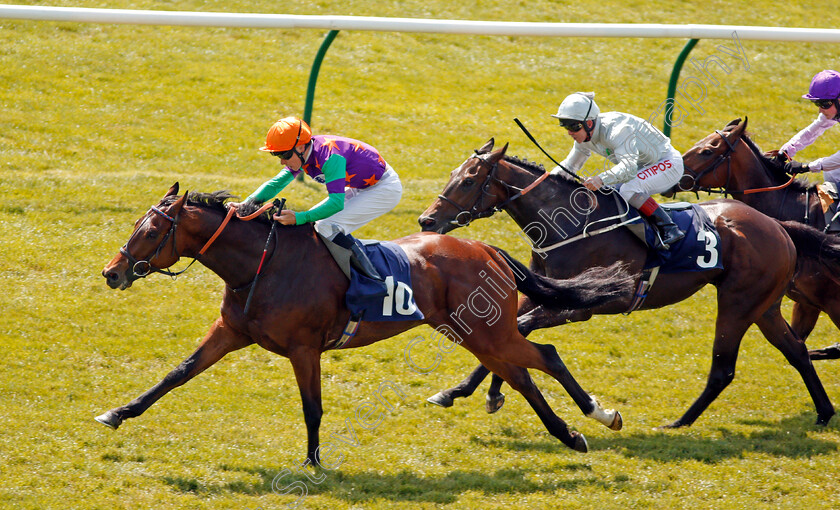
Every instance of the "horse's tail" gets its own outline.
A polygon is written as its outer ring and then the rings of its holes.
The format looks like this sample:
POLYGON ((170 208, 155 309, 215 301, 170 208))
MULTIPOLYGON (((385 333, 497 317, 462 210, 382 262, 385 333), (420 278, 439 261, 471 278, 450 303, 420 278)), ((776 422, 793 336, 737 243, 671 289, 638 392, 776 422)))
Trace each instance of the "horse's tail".
POLYGON ((591 268, 576 276, 568 279, 556 279, 535 273, 501 249, 493 247, 513 271, 517 289, 537 304, 560 309, 571 310, 592 308, 631 295, 634 289, 634 280, 621 263, 615 263, 608 267, 599 267, 591 268))
POLYGON ((797 273, 802 269, 802 263, 810 261, 824 267, 825 271, 819 271, 840 285, 840 238, 833 235, 826 234, 819 230, 804 224, 794 221, 779 221, 795 245, 797 252, 797 273))

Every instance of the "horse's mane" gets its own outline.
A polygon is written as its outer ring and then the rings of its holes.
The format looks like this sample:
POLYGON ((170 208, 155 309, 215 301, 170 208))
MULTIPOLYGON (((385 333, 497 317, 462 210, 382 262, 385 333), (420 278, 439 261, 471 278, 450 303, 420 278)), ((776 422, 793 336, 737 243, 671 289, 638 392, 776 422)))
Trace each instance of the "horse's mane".
MULTIPOLYGON (((208 193, 196 192, 189 192, 187 199, 187 204, 190 205, 215 210, 224 214, 227 214, 228 209, 226 205, 227 200, 239 197, 226 190, 217 191, 208 193)), ((256 212, 261 205, 251 201, 246 201, 240 205, 237 211, 237 216, 246 216, 256 212)), ((253 220, 268 223, 271 221, 270 214, 266 212, 253 220)), ((170 205, 180 198, 180 196, 173 195, 165 198, 162 205, 170 205)))
MULTIPOLYGON (((749 132, 744 131, 742 139, 746 145, 750 148, 769 173, 781 181, 786 183, 789 179, 789 175, 785 173, 784 166, 776 161, 775 159, 766 155, 751 138, 749 132)), ((816 187, 816 184, 803 179, 795 179, 789 186, 791 191, 802 193, 811 188, 816 187)))
MULTIPOLYGON (((514 156, 505 155, 503 159, 507 162, 512 163, 525 170, 537 177, 546 172, 545 167, 541 164, 529 161, 525 159, 514 156)), ((551 174, 548 179, 554 179, 562 181, 577 186, 581 185, 570 176, 563 172, 559 172, 556 174, 551 174)))

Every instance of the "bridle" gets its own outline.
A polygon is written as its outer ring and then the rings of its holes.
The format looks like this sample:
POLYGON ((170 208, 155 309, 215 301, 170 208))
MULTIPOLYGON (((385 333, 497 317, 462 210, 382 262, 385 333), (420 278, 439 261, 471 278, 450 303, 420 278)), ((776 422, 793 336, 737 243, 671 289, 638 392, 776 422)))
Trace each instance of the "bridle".
MULTIPOLYGON (((499 159, 492 164, 481 187, 481 193, 471 208, 465 208, 441 193, 437 197, 456 208, 459 212, 449 223, 458 227, 468 226, 473 220, 487 218, 504 209, 508 204, 526 194, 549 176, 547 171, 524 189, 517 188, 497 178, 496 174, 499 164, 499 159), (493 182, 497 182, 507 190, 508 198, 497 205, 484 210, 480 210, 486 196, 497 196, 489 191, 493 182)), ((477 153, 466 160, 478 159, 480 164, 491 164, 488 160, 490 154, 481 155, 477 153)))
MULTIPOLYGON (((132 281, 145 277, 154 272, 164 274, 174 279, 189 269, 195 262, 199 260, 220 235, 236 212, 236 208, 231 205, 223 221, 214 233, 208 240, 189 264, 182 270, 176 272, 163 268, 152 266, 151 261, 158 256, 171 237, 172 241, 172 250, 176 260, 180 259, 180 254, 177 249, 176 242, 176 233, 179 222, 181 210, 173 217, 156 206, 152 206, 144 218, 144 223, 152 217, 149 213, 154 213, 162 217, 170 222, 170 226, 161 242, 151 256, 144 260, 139 260, 130 253, 129 248, 130 242, 141 229, 142 223, 131 235, 119 252, 128 259, 131 269, 131 274, 128 278, 132 281)), ((238 218, 246 221, 256 218, 275 204, 268 202, 255 212, 247 216, 238 218)))
POLYGON ((682 191, 703 191, 709 193, 716 193, 725 195, 742 194, 751 194, 782 189, 790 185, 794 181, 795 177, 793 174, 787 183, 781 185, 769 187, 748 189, 737 191, 730 190, 730 185, 732 177, 731 166, 731 157, 735 151, 738 144, 742 141, 742 137, 739 136, 734 143, 729 140, 721 130, 714 130, 727 145, 727 149, 713 161, 709 167, 699 172, 695 171, 686 165, 684 165, 685 171, 695 184, 704 176, 714 171, 723 163, 727 162, 726 184, 718 188, 692 186, 688 189, 685 189, 681 182, 677 184, 682 191))
POLYGON ((153 266, 150 262, 158 256, 171 237, 172 237, 172 250, 176 260, 180 258, 175 241, 175 237, 180 215, 180 211, 173 217, 166 213, 156 206, 152 206, 144 218, 144 222, 134 231, 123 247, 120 248, 119 252, 128 259, 131 269, 131 281, 145 277, 154 272, 160 273, 175 278, 189 268, 189 266, 181 271, 175 272, 153 266), (153 217, 148 213, 154 213, 162 217, 170 222, 170 226, 163 238, 161 242, 151 256, 144 260, 139 260, 130 253, 129 248, 130 243, 141 229, 144 223, 153 217))

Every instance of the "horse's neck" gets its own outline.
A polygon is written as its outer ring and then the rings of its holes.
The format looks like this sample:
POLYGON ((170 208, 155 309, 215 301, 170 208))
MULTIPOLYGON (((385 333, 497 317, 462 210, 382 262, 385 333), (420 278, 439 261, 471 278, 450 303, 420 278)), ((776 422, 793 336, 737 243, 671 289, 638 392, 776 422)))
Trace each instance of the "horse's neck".
MULTIPOLYGON (((272 242, 267 245, 270 227, 263 223, 232 219, 203 255, 199 256, 199 261, 225 281, 230 288, 239 288, 245 286, 252 281, 261 263, 263 250, 268 247, 264 264, 287 258, 306 260, 305 251, 318 248, 310 228, 301 228, 276 226, 272 242)), ((189 252, 185 250, 184 255, 197 258, 198 252, 217 231, 223 220, 223 215, 218 218, 202 222, 201 231, 195 235, 196 243, 191 246, 189 252)), ((282 264, 278 267, 287 267, 282 264)))
MULTIPOLYGON (((748 205, 772 217, 784 220, 806 221, 810 224, 820 221, 816 214, 819 200, 815 189, 808 187, 804 192, 800 188, 785 187, 777 190, 759 191, 747 194, 739 193, 732 196, 748 205)), ((773 174, 755 155, 747 166, 748 170, 739 172, 738 181, 730 185, 730 189, 739 191, 750 190, 759 190, 783 185, 790 179, 773 174)))
POLYGON ((570 238, 582 232, 584 227, 596 220, 619 215, 615 200, 610 194, 590 193, 570 182, 550 178, 537 186, 529 193, 510 203, 506 208, 508 213, 536 246, 547 246, 570 238), (589 205, 589 198, 594 195, 599 203, 593 210, 589 205))

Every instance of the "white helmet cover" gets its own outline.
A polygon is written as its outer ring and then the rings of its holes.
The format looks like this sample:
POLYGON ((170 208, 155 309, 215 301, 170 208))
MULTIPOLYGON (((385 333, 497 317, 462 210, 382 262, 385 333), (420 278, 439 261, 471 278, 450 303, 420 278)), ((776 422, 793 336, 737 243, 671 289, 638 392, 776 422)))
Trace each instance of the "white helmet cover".
POLYGON ((550 116, 560 119, 566 119, 583 121, 596 119, 600 112, 599 108, 594 101, 594 92, 577 92, 568 96, 563 100, 558 109, 557 114, 550 116))

